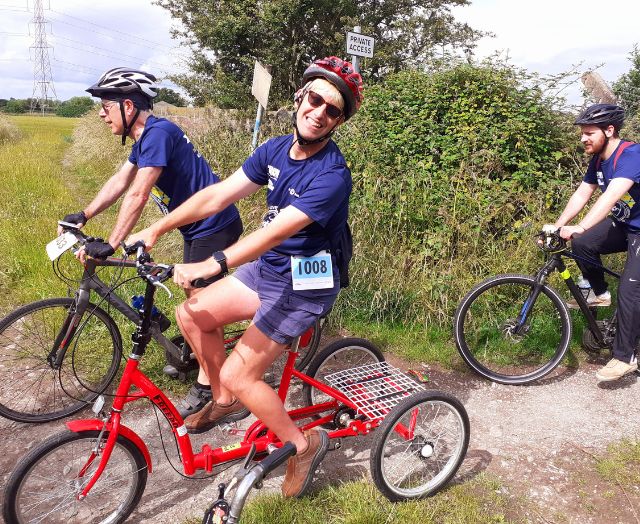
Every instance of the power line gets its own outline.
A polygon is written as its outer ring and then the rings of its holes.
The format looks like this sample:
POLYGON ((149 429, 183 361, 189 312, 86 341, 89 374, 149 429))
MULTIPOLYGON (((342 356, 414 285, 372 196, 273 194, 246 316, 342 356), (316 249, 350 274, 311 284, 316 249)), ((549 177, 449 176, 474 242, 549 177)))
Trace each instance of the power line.
MULTIPOLYGON (((71 65, 77 68, 79 67, 85 69, 89 70, 92 72, 96 72, 100 73, 104 72, 102 70, 91 67, 73 63, 68 61, 58 59, 54 56, 53 60, 57 63, 63 63, 71 65)), ((60 67, 64 67, 62 66, 57 66, 60 67)), ((65 68, 68 69, 70 68, 65 68)))
POLYGON ((146 62, 150 64, 154 64, 165 69, 166 64, 139 57, 118 52, 117 55, 110 53, 112 50, 102 47, 93 45, 66 37, 54 34, 53 37, 56 40, 60 39, 84 46, 89 48, 107 52, 105 54, 86 49, 83 49, 58 42, 57 45, 74 49, 75 50, 85 52, 116 59, 128 58, 142 62, 146 62))
POLYGON ((173 49, 172 47, 146 38, 138 37, 132 37, 130 33, 122 31, 108 27, 74 16, 55 10, 49 9, 51 12, 97 27, 101 28, 113 33, 117 33, 125 36, 129 38, 133 38, 136 43, 139 43, 140 40, 147 42, 153 46, 152 48, 162 47, 169 50, 173 49))
MULTIPOLYGON (((158 46, 152 45, 147 45, 139 41, 135 37, 128 35, 128 40, 121 37, 116 37, 120 41, 130 44, 138 45, 145 48, 157 50, 158 46)), ((56 18, 51 19, 57 23, 66 25, 84 30, 90 30, 85 27, 56 18)), ((91 30, 94 35, 96 34, 110 38, 114 38, 113 36, 96 30, 91 30)), ((176 48, 171 48, 164 46, 168 49, 172 50, 176 48)), ((183 55, 181 58, 186 59, 183 55)))

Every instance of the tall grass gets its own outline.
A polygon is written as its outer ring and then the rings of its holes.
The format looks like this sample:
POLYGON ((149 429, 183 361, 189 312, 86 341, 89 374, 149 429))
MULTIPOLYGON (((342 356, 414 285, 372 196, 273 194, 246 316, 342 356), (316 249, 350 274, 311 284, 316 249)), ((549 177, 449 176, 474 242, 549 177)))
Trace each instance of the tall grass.
POLYGON ((9 118, 0 114, 0 146, 6 143, 13 142, 17 141, 20 138, 21 134, 19 130, 12 122, 9 118))
POLYGON ((56 236, 56 222, 63 210, 75 209, 75 205, 63 182, 64 172, 61 159, 69 145, 75 120, 63 118, 45 118, 34 116, 12 117, 12 122, 23 136, 18 140, 0 147, 0 200, 4 203, 0 209, 0 244, 4 247, 0 252, 0 287, 3 291, 0 297, 0 308, 3 312, 21 302, 63 293, 63 286, 52 279, 51 266, 44 249, 45 244, 56 236))

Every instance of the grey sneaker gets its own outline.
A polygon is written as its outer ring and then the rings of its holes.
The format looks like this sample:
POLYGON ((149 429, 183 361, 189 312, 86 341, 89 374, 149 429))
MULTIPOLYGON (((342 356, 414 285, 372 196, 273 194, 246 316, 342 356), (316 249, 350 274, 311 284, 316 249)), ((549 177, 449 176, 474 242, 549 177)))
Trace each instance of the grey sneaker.
POLYGON ((617 380, 628 374, 638 370, 637 360, 631 363, 626 363, 614 358, 613 358, 602 368, 596 373, 596 378, 600 381, 612 381, 617 380))
POLYGON ((178 406, 178 412, 183 419, 192 414, 196 413, 202 409, 208 402, 212 400, 212 395, 211 390, 203 390, 193 385, 190 389, 186 397, 182 400, 180 402, 178 406))
MULTIPOLYGON (((596 295, 592 289, 588 293, 586 300, 589 307, 606 307, 611 305, 611 295, 609 291, 605 291, 602 295, 596 295)), ((566 305, 571 309, 579 309, 579 305, 574 297, 566 302, 566 305)))

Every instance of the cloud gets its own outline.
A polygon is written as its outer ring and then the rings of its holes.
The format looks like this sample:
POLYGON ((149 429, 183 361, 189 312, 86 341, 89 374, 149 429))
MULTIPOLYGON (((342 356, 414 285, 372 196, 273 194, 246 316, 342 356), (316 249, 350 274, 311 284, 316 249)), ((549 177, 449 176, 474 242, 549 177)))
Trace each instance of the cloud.
MULTIPOLYGON (((113 0, 108 3, 88 3, 84 0, 51 0, 45 7, 44 15, 48 22, 46 35, 51 72, 56 93, 59 99, 86 95, 83 90, 95 82, 102 72, 115 66, 125 66, 148 70, 162 78, 169 74, 182 71, 188 51, 170 37, 171 28, 175 23, 164 9, 150 3, 127 0, 113 0)), ((25 10, 26 1, 10 0, 11 4, 1 3, 0 11, 0 98, 23 98, 31 96, 33 89, 34 52, 28 48, 34 43, 35 27, 30 22, 34 14, 25 10)), ((168 82, 162 83, 168 87, 176 87, 168 82)))

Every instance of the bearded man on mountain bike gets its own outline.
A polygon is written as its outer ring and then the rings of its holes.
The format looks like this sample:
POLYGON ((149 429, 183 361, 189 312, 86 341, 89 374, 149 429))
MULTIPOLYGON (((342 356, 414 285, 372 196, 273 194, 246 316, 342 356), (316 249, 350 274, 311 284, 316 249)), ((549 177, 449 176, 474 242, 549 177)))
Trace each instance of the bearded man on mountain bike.
POLYGON ((181 329, 211 381, 214 399, 201 411, 187 418, 184 423, 190 433, 201 433, 223 422, 239 420, 247 415, 247 407, 283 442, 290 441, 297 447, 297 456, 290 458, 282 490, 284 496, 301 496, 310 485, 315 470, 328 450, 329 440, 325 432, 315 428, 303 434, 290 418, 276 392, 262 380, 264 372, 293 339, 303 333, 332 307, 340 288, 340 270, 345 268, 339 253, 351 252, 351 240, 347 224, 349 198, 352 187, 351 175, 341 152, 331 137, 336 128, 355 114, 362 101, 362 79, 349 63, 334 56, 313 62, 303 73, 303 86, 295 93, 294 133, 269 140, 259 147, 233 175, 216 185, 204 189, 163 219, 129 239, 128 243, 142 240, 151 248, 161 235, 181 225, 216 213, 231 203, 256 192, 266 185, 268 209, 261 228, 204 262, 174 266, 174 282, 188 289, 194 279, 226 273, 229 268, 238 268, 232 276, 218 281, 178 307, 176 317, 181 329), (253 319, 230 356, 226 358, 219 327, 245 319, 253 319))
MULTIPOLYGON (((174 122, 153 116, 151 109, 159 87, 155 76, 147 72, 120 67, 106 71, 86 92, 100 99, 99 115, 115 135, 122 135, 122 146, 128 137, 134 141, 129 158, 103 186, 96 196, 82 211, 66 215, 63 221, 81 225, 108 208, 124 195, 115 224, 107 242, 95 241, 88 244, 77 256, 83 261, 85 256, 103 258, 112 255, 136 224, 149 197, 155 201, 164 215, 170 212, 200 190, 219 181, 218 177, 194 147, 185 133, 174 122)), ((214 215, 185 224, 180 229, 184 240, 183 259, 184 263, 199 262, 210 257, 213 252, 226 248, 240 237, 243 227, 238 211, 232 203, 214 215)), ((201 409, 212 397, 204 372, 200 372, 199 379, 179 406, 180 413, 184 417, 201 409)), ((222 276, 214 276, 204 284, 215 281, 222 276)))
MULTIPOLYGON (((578 256, 600 263, 600 255, 627 251, 627 258, 618 289, 618 327, 613 346, 613 357, 595 376, 601 381, 614 381, 638 369, 635 351, 640 335, 640 203, 640 145, 619 139, 619 131, 624 122, 624 111, 620 106, 609 104, 596 104, 587 108, 574 122, 581 127, 581 140, 587 153, 593 154, 582 182, 553 226, 560 229, 560 236, 567 240, 572 238, 572 249, 578 256), (585 206, 598 186, 603 192, 586 215, 575 225, 567 225, 585 206)), ((590 306, 609 306, 611 301, 602 269, 597 266, 578 260, 583 276, 590 284, 591 290, 587 299, 590 306)), ((569 302, 570 307, 576 305, 569 302)))

